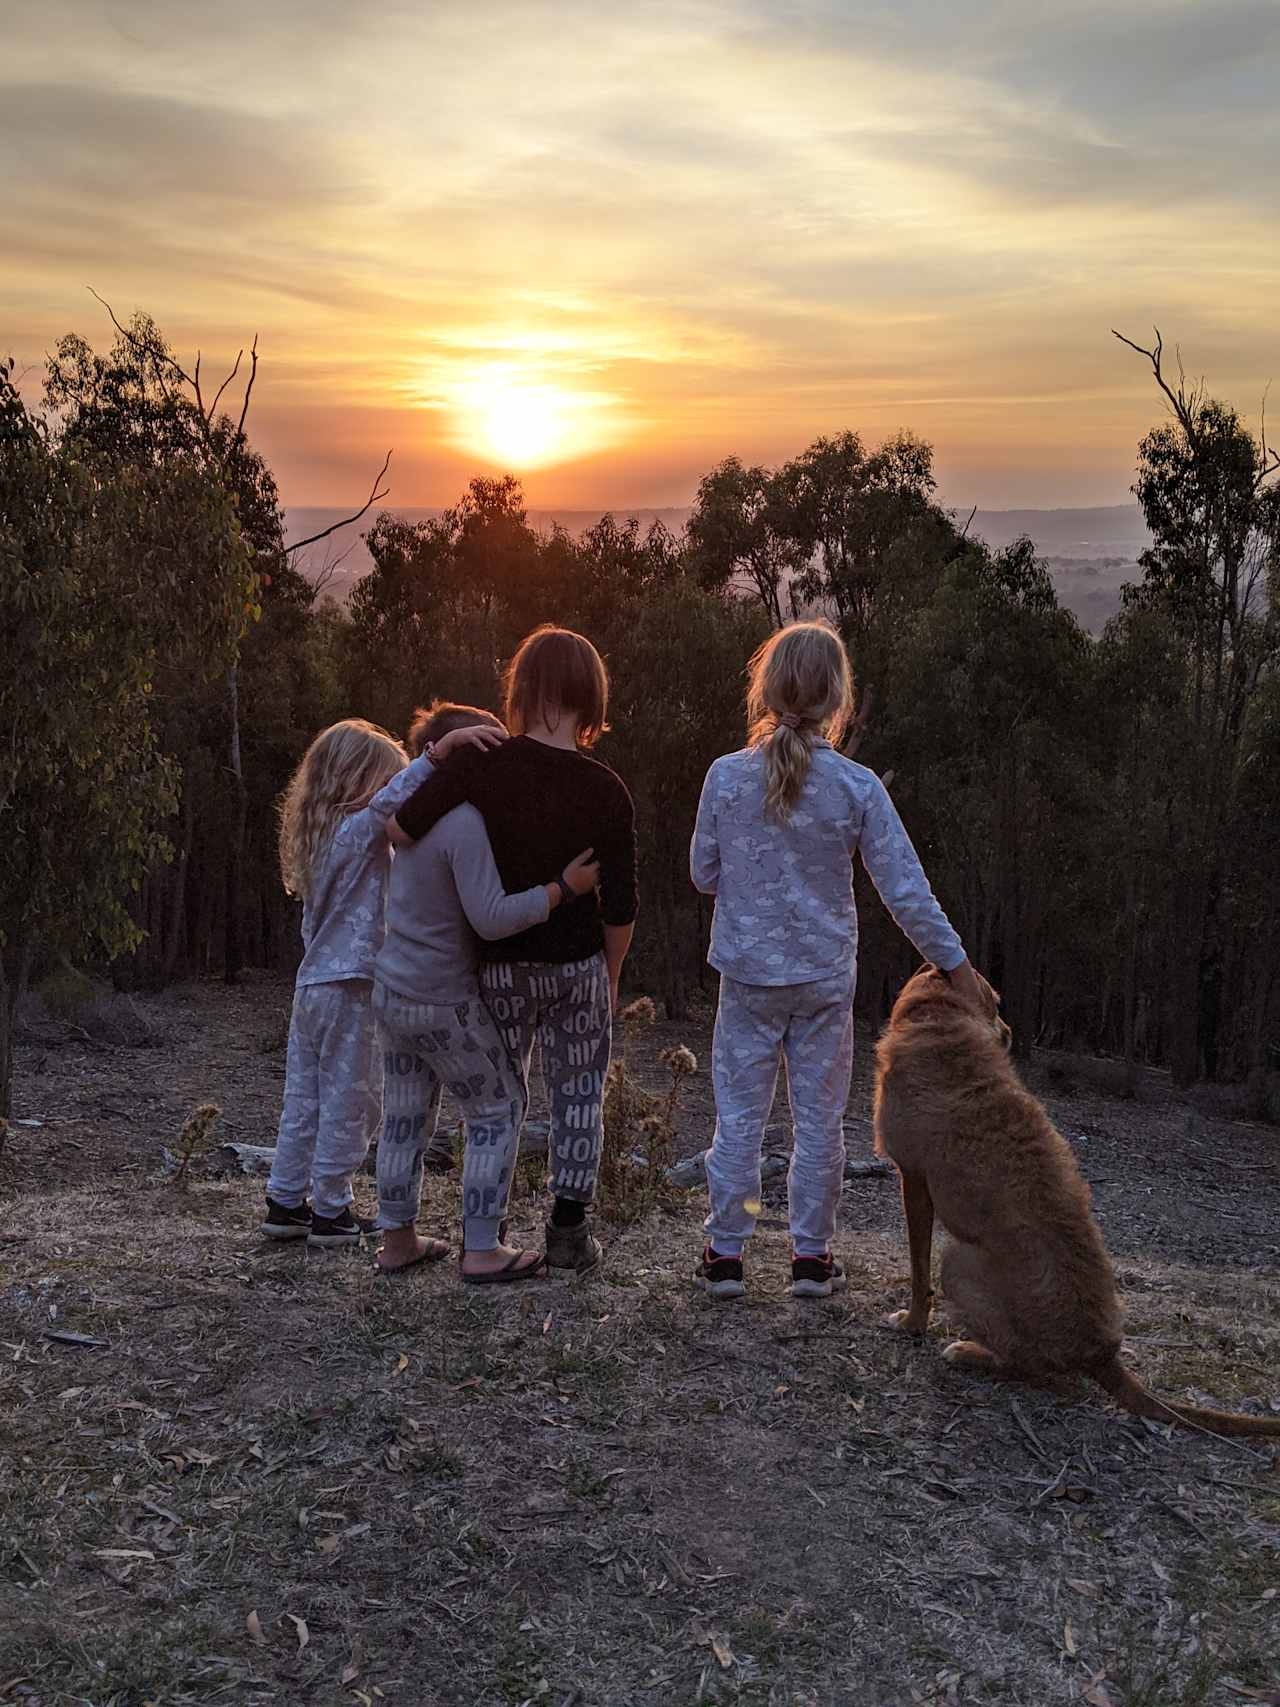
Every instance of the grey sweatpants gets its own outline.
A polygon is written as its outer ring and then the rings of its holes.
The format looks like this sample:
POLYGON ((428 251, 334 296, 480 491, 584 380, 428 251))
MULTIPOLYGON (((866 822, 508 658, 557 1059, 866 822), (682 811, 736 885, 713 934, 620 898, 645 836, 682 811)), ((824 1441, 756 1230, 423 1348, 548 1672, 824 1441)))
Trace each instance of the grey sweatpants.
POLYGON ((603 1089, 611 1048, 611 1008, 607 970, 603 952, 585 961, 565 963, 503 962, 484 964, 480 970, 483 996, 527 1087, 533 1043, 540 1043, 544 1081, 549 1105, 549 1137, 550 1185, 554 1195, 589 1204, 593 1198, 601 1148, 603 1089))
POLYGON ((325 1217, 338 1216, 352 1201, 352 1177, 366 1156, 381 1112, 381 1068, 370 1001, 371 981, 354 979, 301 986, 295 993, 288 1040, 285 1090, 274 1159, 267 1187, 268 1196, 285 1206, 298 1207, 311 1191, 315 1213, 325 1217))
POLYGON ((412 1225, 420 1209, 423 1159, 435 1132, 442 1093, 447 1088, 462 1110, 466 1138, 463 1168, 464 1241, 467 1249, 492 1250, 496 1245, 499 1224, 507 1208, 526 1103, 523 1085, 480 995, 450 1004, 413 1003, 376 983, 372 1000, 384 1051, 385 1118, 378 1148, 379 1228, 386 1229, 412 1225))
POLYGON ((704 1225, 712 1247, 721 1255, 738 1256, 754 1230, 760 1203, 762 1138, 773 1100, 780 1058, 785 1060, 795 1143, 788 1179, 790 1228, 796 1255, 824 1255, 835 1231, 844 1160, 843 1117, 848 1098, 852 1063, 854 974, 851 967, 834 976, 803 984, 776 987, 742 984, 722 975, 712 1051, 712 1068, 717 1117, 714 1139, 706 1159, 710 1212, 704 1225))

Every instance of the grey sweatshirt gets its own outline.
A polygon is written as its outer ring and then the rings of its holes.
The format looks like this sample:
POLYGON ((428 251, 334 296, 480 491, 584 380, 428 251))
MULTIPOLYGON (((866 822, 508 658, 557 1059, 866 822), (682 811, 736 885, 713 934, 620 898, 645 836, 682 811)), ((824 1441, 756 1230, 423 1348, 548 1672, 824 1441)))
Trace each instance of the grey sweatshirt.
POLYGON ((392 865, 386 905, 386 935, 376 960, 375 976, 386 988, 412 1001, 430 1005, 445 1005, 475 997, 478 991, 476 935, 492 942, 544 922, 551 909, 543 885, 508 896, 499 878, 483 817, 468 803, 451 810, 421 840, 398 851, 392 865))
POLYGON ((302 928, 304 956, 295 981, 299 988, 320 983, 371 979, 383 938, 386 884, 392 864, 392 850, 386 834, 386 822, 432 772, 431 762, 423 755, 396 774, 363 809, 343 818, 314 870, 303 913, 302 928))
POLYGON ((691 878, 698 890, 716 897, 709 960, 713 967, 739 983, 770 986, 811 982, 856 963, 857 918, 852 886, 851 857, 858 852, 887 909, 924 958, 949 972, 965 959, 965 950, 934 896, 899 815, 877 775, 834 751, 826 741, 815 741, 806 783, 788 821, 782 824, 765 815, 765 754, 751 747, 715 760, 705 779, 691 850, 691 878))

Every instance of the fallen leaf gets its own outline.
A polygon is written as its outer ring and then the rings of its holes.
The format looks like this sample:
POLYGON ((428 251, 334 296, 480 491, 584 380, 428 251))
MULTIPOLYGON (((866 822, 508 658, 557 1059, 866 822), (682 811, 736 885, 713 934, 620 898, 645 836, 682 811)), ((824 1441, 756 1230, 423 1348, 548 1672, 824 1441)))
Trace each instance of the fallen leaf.
POLYGON ((403 1373, 409 1366, 409 1358, 407 1354, 401 1353, 399 1356, 393 1372, 395 1374, 403 1373))
POLYGON ((462 1381, 451 1389, 455 1393, 480 1387, 482 1384, 482 1378, 475 1376, 462 1381))
POLYGON ((1063 1642, 1063 1647, 1068 1656, 1075 1657, 1078 1651, 1075 1634, 1071 1624, 1069 1620, 1064 1625, 1063 1642))
POLYGON ((56 1343, 79 1347, 94 1348, 106 1348, 109 1342, 97 1337, 65 1330, 43 1330, 43 1337, 56 1343))
POLYGON ((733 1665, 735 1657, 723 1635, 717 1632, 711 1632, 709 1639, 710 1645, 717 1661, 723 1669, 727 1669, 733 1665))
POLYGON ((342 1538, 347 1539, 354 1538, 369 1532, 372 1526, 370 1522, 365 1521, 351 1526, 342 1532, 342 1538))
POLYGON ((330 1554, 336 1551, 340 1544, 341 1536, 337 1534, 329 1534, 318 1539, 315 1549, 323 1554, 330 1554))
POLYGON ((122 1559, 139 1559, 154 1562, 155 1556, 153 1552, 143 1549, 126 1549, 107 1548, 94 1550, 94 1556, 105 1558, 122 1559))
POLYGON ((1091 1597, 1097 1597, 1101 1591, 1099 1583, 1080 1579, 1065 1579, 1068 1587, 1080 1594, 1091 1597))
POLYGON ((341 1674, 340 1681, 343 1686, 351 1684, 359 1674, 359 1664, 353 1659, 347 1663, 341 1674))
POLYGON ((246 1629, 251 1640, 260 1645, 265 1645, 266 1638, 262 1628, 258 1612, 254 1609, 247 1614, 246 1621, 246 1629))
POLYGON ((299 1653, 306 1648, 310 1639, 309 1629, 305 1618, 286 1612, 285 1616, 294 1624, 297 1636, 299 1653))
POLYGON ((552 1324, 552 1315, 549 1311, 542 1324, 542 1334, 545 1335, 549 1332, 552 1324))

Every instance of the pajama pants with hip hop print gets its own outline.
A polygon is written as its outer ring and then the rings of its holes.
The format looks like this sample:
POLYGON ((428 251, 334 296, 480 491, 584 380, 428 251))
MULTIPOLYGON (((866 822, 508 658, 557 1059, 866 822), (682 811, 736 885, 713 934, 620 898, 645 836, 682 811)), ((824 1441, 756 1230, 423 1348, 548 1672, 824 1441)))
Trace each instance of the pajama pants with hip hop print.
POLYGON ((463 1174, 464 1244, 468 1250, 493 1250, 498 1242, 498 1227, 507 1210, 526 1102, 523 1085, 488 1010, 478 995, 455 1003, 423 1004, 401 997, 377 983, 372 1000, 383 1047, 385 1115, 378 1151, 379 1227, 385 1230, 414 1224, 420 1208, 423 1158, 435 1133, 442 1094, 446 1088, 458 1104, 465 1127, 463 1174))
POLYGON ((706 1159, 710 1212, 704 1226, 715 1252, 738 1257, 754 1229, 760 1205, 762 1137, 773 1101, 780 1058, 785 1060, 795 1143, 788 1179, 790 1228, 797 1256, 825 1255, 835 1230, 844 1163, 843 1117, 848 1098, 852 1063, 854 974, 851 968, 817 981, 778 987, 742 984, 722 975, 712 1051, 712 1066, 717 1118, 713 1142, 706 1159))
POLYGON ((372 985, 366 978, 304 985, 296 990, 289 1032, 285 1089, 274 1160, 266 1191, 272 1199, 288 1207, 299 1207, 311 1191, 316 1215, 336 1217, 352 1202, 352 1177, 366 1157, 381 1111, 381 1067, 370 1000, 372 985))
POLYGON ((584 1203, 592 1202, 601 1149, 603 1092, 611 1045, 611 1008, 607 970, 603 952, 583 961, 562 963, 500 962, 481 966, 481 985, 484 998, 527 1087, 533 1042, 541 1046, 543 1075, 549 1103, 549 1137, 550 1187, 556 1196, 584 1203))

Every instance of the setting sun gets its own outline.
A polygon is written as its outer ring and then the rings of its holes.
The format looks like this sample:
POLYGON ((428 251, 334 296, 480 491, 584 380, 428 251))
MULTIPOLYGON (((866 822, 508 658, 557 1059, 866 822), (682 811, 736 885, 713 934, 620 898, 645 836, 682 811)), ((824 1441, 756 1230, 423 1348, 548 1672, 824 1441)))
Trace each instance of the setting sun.
POLYGON ((510 470, 528 470, 580 458, 616 441, 620 428, 615 396, 559 383, 544 371, 544 363, 502 362, 435 381, 436 399, 430 406, 445 409, 452 418, 452 439, 459 450, 510 470))
POLYGON ((483 445, 498 461, 516 468, 525 468, 553 460, 564 448, 569 424, 558 399, 544 388, 510 388, 497 391, 483 412, 481 421, 483 445))

